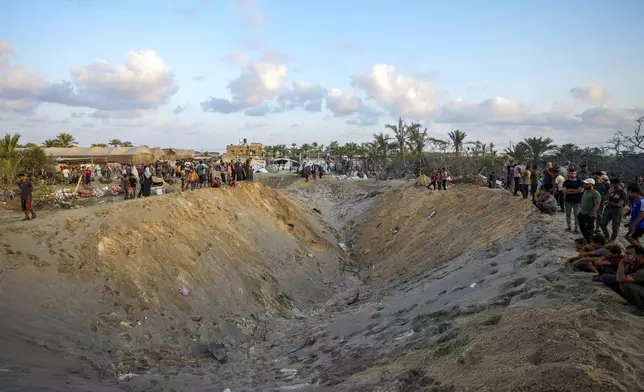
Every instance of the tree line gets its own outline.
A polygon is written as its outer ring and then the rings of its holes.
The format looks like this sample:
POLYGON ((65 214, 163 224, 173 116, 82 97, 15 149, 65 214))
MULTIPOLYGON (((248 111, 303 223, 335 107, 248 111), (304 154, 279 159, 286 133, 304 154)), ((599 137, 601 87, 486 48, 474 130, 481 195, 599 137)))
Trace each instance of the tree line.
POLYGON ((267 159, 281 157, 294 159, 323 157, 327 155, 348 157, 351 162, 356 157, 364 157, 366 169, 380 176, 395 177, 403 173, 437 170, 445 166, 455 175, 477 174, 487 175, 491 170, 501 174, 511 161, 533 166, 542 166, 548 161, 579 166, 584 163, 592 167, 609 171, 615 175, 630 177, 639 173, 639 168, 644 166, 644 134, 641 126, 644 121, 643 117, 638 119, 633 133, 616 132, 611 141, 600 146, 584 147, 571 143, 558 145, 549 137, 528 137, 518 143, 514 143, 500 152, 493 142, 467 140, 467 133, 458 129, 447 133, 444 138, 437 138, 429 135, 427 128, 416 122, 407 123, 400 117, 397 124, 386 124, 385 129, 393 133, 381 132, 373 135, 373 141, 358 144, 351 141, 343 145, 334 141, 325 146, 316 142, 299 145, 294 143, 289 147, 283 144, 264 147, 264 153, 267 159))
MULTIPOLYGON (((75 140, 74 136, 68 133, 59 133, 55 138, 51 139, 47 139, 42 143, 42 147, 49 148, 55 147, 62 148, 68 148, 75 147, 79 143, 75 140)), ((122 141, 119 139, 112 139, 107 143, 94 143, 89 147, 134 147, 133 143, 126 141, 122 141)), ((37 144, 29 142, 23 145, 18 145, 17 148, 29 148, 38 146, 37 144)))

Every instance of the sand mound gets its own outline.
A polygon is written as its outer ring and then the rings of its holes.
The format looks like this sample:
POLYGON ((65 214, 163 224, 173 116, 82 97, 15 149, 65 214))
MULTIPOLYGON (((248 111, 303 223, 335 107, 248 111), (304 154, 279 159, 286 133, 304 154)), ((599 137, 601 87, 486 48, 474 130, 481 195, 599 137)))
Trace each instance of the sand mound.
POLYGON ((235 189, 202 190, 71 211, 3 228, 0 237, 0 303, 2 316, 0 362, 20 367, 16 351, 27 353, 30 359, 72 351, 81 353, 96 372, 108 374, 141 371, 157 361, 180 360, 199 351, 212 339, 235 346, 257 334, 272 316, 289 317, 312 304, 327 300, 334 291, 330 282, 340 283, 336 241, 329 231, 319 226, 278 193, 260 184, 242 184, 235 189), (87 353, 97 350, 102 354, 99 358, 87 353), (188 297, 180 294, 181 288, 189 289, 188 297))
POLYGON ((391 191, 380 202, 369 220, 359 227, 358 253, 360 262, 370 265, 374 265, 378 275, 383 277, 426 269, 452 259, 460 255, 483 250, 496 246, 500 243, 519 234, 524 228, 528 219, 534 212, 533 207, 528 201, 518 198, 510 198, 504 191, 467 185, 456 186, 448 192, 440 191, 433 191, 408 185, 391 191))

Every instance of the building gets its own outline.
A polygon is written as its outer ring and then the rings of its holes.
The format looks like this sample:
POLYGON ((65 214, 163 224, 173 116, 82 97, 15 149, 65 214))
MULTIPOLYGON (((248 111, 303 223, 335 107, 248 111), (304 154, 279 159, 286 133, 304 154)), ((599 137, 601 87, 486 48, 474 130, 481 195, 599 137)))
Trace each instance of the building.
POLYGON ((231 144, 226 147, 226 155, 229 157, 246 157, 244 158, 253 157, 262 157, 262 147, 263 147, 261 143, 251 143, 249 144, 241 144, 235 145, 231 144))

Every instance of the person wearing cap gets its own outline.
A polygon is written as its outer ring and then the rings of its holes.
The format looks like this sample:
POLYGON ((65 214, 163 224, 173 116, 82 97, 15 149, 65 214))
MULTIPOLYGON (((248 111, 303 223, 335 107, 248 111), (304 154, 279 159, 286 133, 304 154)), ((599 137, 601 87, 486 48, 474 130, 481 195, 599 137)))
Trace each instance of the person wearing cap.
POLYGON ((600 227, 606 238, 610 238, 610 242, 615 242, 617 238, 618 234, 624 207, 628 204, 629 198, 628 194, 623 188, 620 179, 614 178, 609 181, 611 186, 606 196, 604 202, 604 210, 600 220, 600 227), (608 222, 612 222, 612 232, 609 236, 608 226, 608 222))
POLYGON ((572 231, 571 212, 574 218, 574 229, 573 233, 575 234, 579 233, 579 225, 578 216, 580 208, 581 199, 584 191, 584 187, 582 181, 579 180, 575 171, 568 171, 569 178, 564 181, 563 187, 565 211, 566 217, 567 227, 566 231, 572 231))
POLYGON ((578 218, 581 233, 586 240, 590 243, 592 237, 594 233, 595 222, 602 197, 598 191, 594 189, 595 183, 594 179, 590 178, 586 178, 583 182, 585 190, 584 194, 582 196, 578 218))

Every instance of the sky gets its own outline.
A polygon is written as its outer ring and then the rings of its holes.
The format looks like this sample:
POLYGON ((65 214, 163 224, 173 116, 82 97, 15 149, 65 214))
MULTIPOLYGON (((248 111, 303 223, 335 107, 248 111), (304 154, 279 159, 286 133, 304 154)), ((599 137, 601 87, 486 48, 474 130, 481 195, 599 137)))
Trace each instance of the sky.
POLYGON ((370 0, 0 0, 0 133, 20 133, 22 142, 40 143, 62 132, 71 133, 82 146, 117 138, 141 145, 220 151, 242 138, 267 144, 366 142, 402 117, 407 122, 420 122, 432 137, 443 138, 457 128, 467 133, 467 141, 491 142, 500 147, 534 136, 551 138, 557 143, 593 144, 610 140, 615 131, 633 132, 636 118, 644 116, 644 88, 641 16, 644 8, 642 0, 497 0, 370 0))

